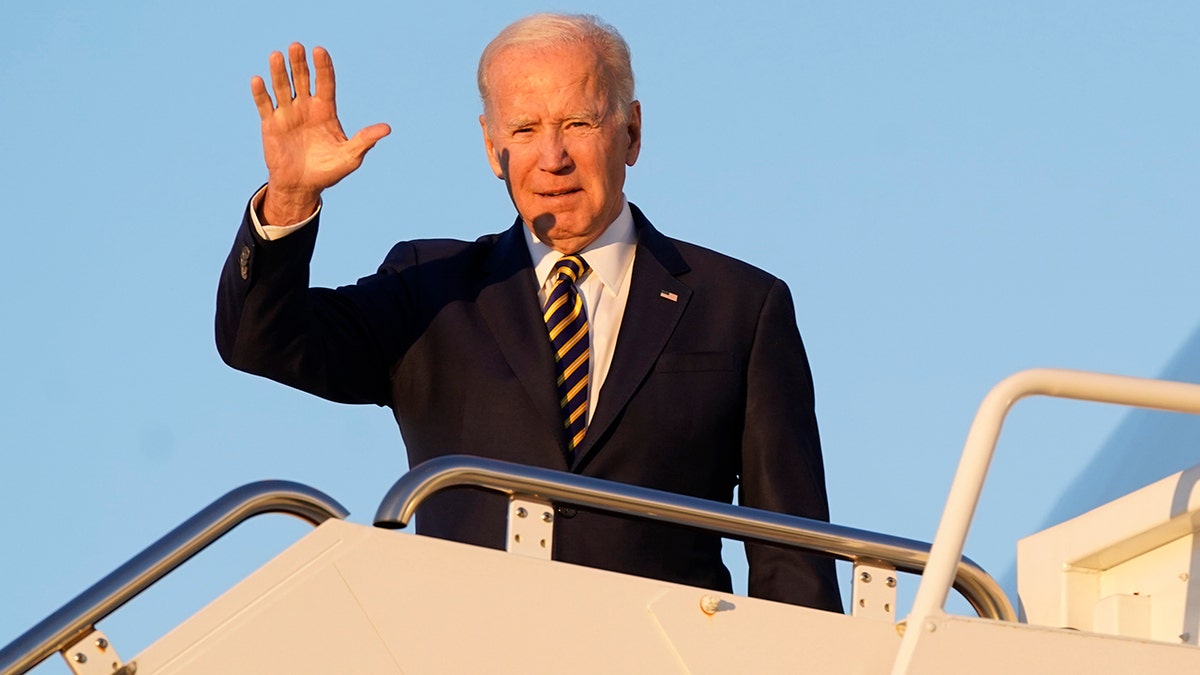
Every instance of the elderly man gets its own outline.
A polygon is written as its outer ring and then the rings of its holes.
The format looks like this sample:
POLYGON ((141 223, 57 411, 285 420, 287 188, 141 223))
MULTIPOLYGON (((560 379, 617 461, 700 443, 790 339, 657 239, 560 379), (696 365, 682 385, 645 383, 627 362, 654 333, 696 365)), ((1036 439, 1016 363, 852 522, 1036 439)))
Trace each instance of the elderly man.
MULTIPOLYGON (((479 119, 491 169, 504 181, 518 214, 510 229, 474 241, 416 240, 396 244, 375 274, 336 290, 308 287, 308 267, 318 227, 321 193, 360 166, 364 154, 391 130, 384 124, 370 126, 347 139, 335 114, 333 65, 327 52, 314 48, 315 83, 300 44, 270 56, 271 95, 261 77, 252 79, 252 93, 260 115, 269 183, 252 198, 221 277, 216 325, 219 351, 228 364, 338 402, 378 404, 392 408, 413 466, 438 455, 466 453, 620 481, 729 503, 737 487, 743 505, 822 519, 829 518, 810 376, 788 289, 781 281, 747 264, 661 235, 623 193, 626 167, 635 165, 641 146, 641 107, 634 97, 628 46, 613 28, 587 16, 535 15, 508 26, 486 47, 477 74, 485 112, 479 119)), ((554 559, 719 590, 732 587, 716 535, 584 510, 561 509, 555 524, 554 559)), ((841 611, 832 560, 751 543, 749 591, 755 596, 841 611)), ((457 489, 431 500, 418 514, 418 532, 474 544, 503 547, 504 498, 472 489, 457 489)))

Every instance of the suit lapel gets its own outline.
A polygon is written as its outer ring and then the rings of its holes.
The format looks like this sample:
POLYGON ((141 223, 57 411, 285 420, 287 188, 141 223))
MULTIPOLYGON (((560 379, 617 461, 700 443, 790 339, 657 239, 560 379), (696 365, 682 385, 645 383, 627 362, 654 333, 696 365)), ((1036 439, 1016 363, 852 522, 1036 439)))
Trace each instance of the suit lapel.
POLYGON ((501 234, 485 266, 485 271, 477 299, 477 306, 511 368, 523 385, 536 409, 546 420, 546 429, 560 432, 553 434, 561 450, 565 452, 557 390, 555 386, 554 358, 537 302, 537 290, 528 251, 521 228, 522 224, 519 218, 512 228, 501 234))
POLYGON ((630 205, 639 237, 627 302, 613 359, 583 443, 575 452, 575 466, 579 466, 594 450, 650 372, 673 332, 692 295, 691 288, 676 278, 690 269, 673 244, 653 227, 636 206, 630 205))

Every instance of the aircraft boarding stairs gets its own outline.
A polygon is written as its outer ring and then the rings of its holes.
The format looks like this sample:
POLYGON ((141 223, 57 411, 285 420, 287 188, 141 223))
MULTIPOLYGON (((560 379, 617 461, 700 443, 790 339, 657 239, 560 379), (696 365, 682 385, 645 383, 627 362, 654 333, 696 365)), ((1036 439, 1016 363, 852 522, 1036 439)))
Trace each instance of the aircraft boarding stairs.
POLYGON ((1019 582, 1024 622, 992 578, 960 553, 1004 416, 1015 400, 1034 394, 1200 413, 1200 386, 1067 371, 1036 370, 1003 380, 986 398, 974 423, 933 545, 857 529, 540 469, 463 456, 445 457, 420 465, 400 479, 384 497, 372 527, 345 522, 346 509, 316 489, 279 480, 234 489, 0 650, 0 675, 26 672, 58 650, 74 673, 138 675, 189 673, 1035 673, 1200 672, 1200 585, 1192 581, 1200 562, 1195 533, 1200 522, 1200 466, 1185 471, 1020 542, 1019 582), (851 615, 836 614, 550 561, 556 505, 596 509, 711 530, 727 537, 808 549, 854 563, 851 615), (95 624, 241 522, 267 512, 288 513, 316 525, 315 529, 126 663, 95 624), (465 484, 510 495, 507 552, 387 531, 407 526, 419 503, 438 491, 465 484), (895 614, 897 570, 923 574, 911 612, 898 623, 895 614), (942 608, 952 585, 970 602, 978 617, 947 615, 942 608))

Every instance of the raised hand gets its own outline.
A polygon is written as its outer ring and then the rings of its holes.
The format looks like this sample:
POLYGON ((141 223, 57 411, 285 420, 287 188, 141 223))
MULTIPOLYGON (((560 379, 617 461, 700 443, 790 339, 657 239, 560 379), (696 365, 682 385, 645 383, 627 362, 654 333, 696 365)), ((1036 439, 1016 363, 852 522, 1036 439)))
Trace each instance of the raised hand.
POLYGON ((365 153, 391 131, 387 124, 376 124, 363 129, 348 139, 337 117, 335 98, 335 77, 332 61, 327 51, 320 47, 313 49, 313 62, 316 73, 315 91, 310 90, 310 74, 304 48, 299 42, 288 47, 291 76, 290 80, 283 54, 274 51, 269 58, 271 86, 276 98, 274 104, 262 77, 254 76, 251 82, 252 95, 261 118, 264 154, 268 170, 268 188, 262 207, 262 214, 268 224, 287 225, 301 221, 313 213, 323 190, 335 184, 361 165, 365 153))

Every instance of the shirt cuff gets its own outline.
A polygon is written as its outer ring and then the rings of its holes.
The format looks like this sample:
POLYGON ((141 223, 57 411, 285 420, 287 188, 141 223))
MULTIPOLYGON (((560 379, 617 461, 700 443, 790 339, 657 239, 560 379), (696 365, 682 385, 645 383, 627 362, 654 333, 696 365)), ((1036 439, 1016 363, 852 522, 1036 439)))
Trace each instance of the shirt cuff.
POLYGON ((297 223, 285 226, 275 226, 261 224, 258 214, 267 186, 264 185, 251 199, 249 212, 251 221, 258 235, 264 240, 271 241, 280 239, 300 229, 311 222, 320 212, 323 202, 319 202, 315 211, 307 218, 297 223))

